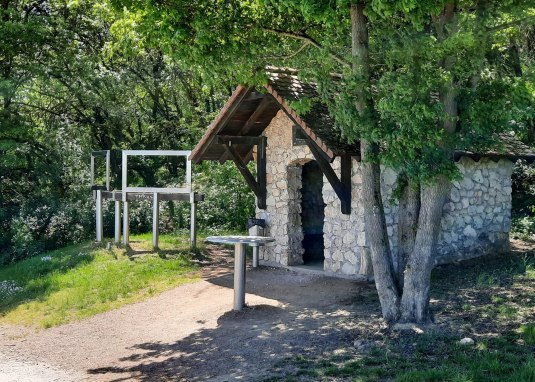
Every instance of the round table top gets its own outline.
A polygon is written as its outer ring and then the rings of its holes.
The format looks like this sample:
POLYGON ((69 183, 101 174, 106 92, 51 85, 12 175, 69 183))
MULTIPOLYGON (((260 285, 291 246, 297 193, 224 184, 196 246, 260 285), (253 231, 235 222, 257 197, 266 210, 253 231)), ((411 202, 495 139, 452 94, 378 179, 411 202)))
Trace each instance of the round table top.
POLYGON ((271 237, 257 236, 208 236, 205 241, 214 243, 233 244, 241 243, 242 244, 259 245, 263 245, 270 242, 274 242, 275 238, 271 237))

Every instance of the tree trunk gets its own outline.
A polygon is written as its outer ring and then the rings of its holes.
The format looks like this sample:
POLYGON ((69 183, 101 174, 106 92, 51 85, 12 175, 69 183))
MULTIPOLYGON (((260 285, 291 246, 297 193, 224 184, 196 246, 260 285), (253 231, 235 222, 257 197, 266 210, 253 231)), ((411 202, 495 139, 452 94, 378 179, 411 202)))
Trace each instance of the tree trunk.
MULTIPOLYGON (((362 160, 361 164, 362 178, 362 200, 366 219, 365 232, 370 249, 376 288, 378 292, 381 305, 383 318, 389 323, 395 322, 399 316, 399 292, 393 276, 392 260, 386 226, 380 186, 380 165, 372 156, 378 152, 378 145, 361 139, 360 147, 362 160)), ((361 117, 374 118, 373 102, 369 94, 370 82, 370 63, 368 47, 369 40, 367 27, 368 21, 364 13, 364 4, 351 4, 352 43, 353 73, 360 81, 362 85, 357 93, 356 107, 361 117)))
MULTIPOLYGON (((414 243, 414 248, 409 258, 405 269, 403 293, 401 300, 401 322, 422 323, 428 323, 432 321, 429 306, 430 275, 434 265, 433 257, 439 233, 444 203, 449 195, 451 183, 448 178, 443 175, 438 175, 427 184, 421 187, 421 202, 418 226, 414 243)), ((443 119, 436 128, 444 130, 448 134, 454 134, 457 127, 458 112, 457 91, 455 81, 451 78, 440 90, 440 97, 445 113, 443 119)), ((450 24, 449 32, 454 34, 457 29, 456 25, 450 25, 455 22, 456 10, 456 1, 446 4, 443 12, 435 24, 437 36, 441 42, 447 38, 446 25, 450 24)), ((451 71, 455 63, 455 56, 444 56, 439 65, 446 71, 451 71)), ((451 157, 451 151, 440 142, 436 143, 442 147, 443 155, 451 157)))
POLYGON ((398 224, 398 250, 394 267, 397 275, 398 287, 402 291, 404 280, 404 273, 409 255, 413 252, 417 229, 420 207, 420 186, 418 182, 411 179, 407 179, 406 184, 403 190, 399 201, 398 224))
POLYGON ((433 256, 440 228, 443 206, 449 194, 451 182, 445 176, 440 176, 430 184, 422 186, 421 193, 421 205, 417 231, 414 244, 414 248, 409 258, 405 269, 403 293, 401 301, 401 322, 422 323, 428 323, 432 321, 429 309, 429 299, 430 277, 434 264, 433 256))
POLYGON ((361 163, 362 179, 362 199, 364 214, 366 220, 365 229, 366 237, 370 250, 376 288, 379 296, 383 317, 387 323, 393 323, 399 318, 399 292, 393 272, 392 261, 388 237, 380 187, 380 167, 378 163, 369 159, 368 154, 373 151, 376 146, 368 144, 365 140, 361 140, 361 151, 362 159, 361 163))

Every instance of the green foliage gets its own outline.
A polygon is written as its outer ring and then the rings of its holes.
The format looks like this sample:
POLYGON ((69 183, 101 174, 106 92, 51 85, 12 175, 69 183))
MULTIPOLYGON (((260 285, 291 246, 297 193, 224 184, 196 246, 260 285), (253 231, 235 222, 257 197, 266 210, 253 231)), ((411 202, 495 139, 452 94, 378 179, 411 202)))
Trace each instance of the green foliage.
MULTIPOLYGON (((0 11, 2 43, 0 47, 0 177, 0 264, 37 254, 43 251, 94 237, 94 207, 89 185, 89 151, 96 149, 191 149, 228 95, 228 87, 209 84, 196 70, 162 51, 159 46, 144 46, 141 41, 135 42, 138 31, 125 19, 119 19, 109 4, 92 2, 62 2, 30 3, 24 0, 11 0, 0 11), (126 33, 120 36, 110 32, 120 30, 126 33)), ((168 157, 132 159, 129 177, 132 184, 167 186, 182 182, 186 163, 168 157)), ((180 203, 162 203, 162 232, 171 232, 188 226, 189 208, 180 203)), ((133 233, 145 232, 151 228, 151 211, 149 203, 131 203, 131 229, 133 233)), ((120 158, 114 150, 111 160, 112 186, 120 190, 120 158)), ((113 219, 113 206, 107 205, 105 216, 106 235, 112 235, 113 219)), ((233 181, 238 179, 237 173, 232 173, 233 181)), ((221 217, 231 213, 228 209, 221 217)))
MULTIPOLYGON (((205 201, 199 204, 198 218, 200 226, 209 229, 213 232, 230 231, 235 230, 244 231, 247 219, 255 216, 255 201, 254 196, 244 181, 239 174, 234 164, 230 162, 226 162, 225 164, 221 165, 217 163, 203 163, 199 168, 199 172, 195 179, 195 187, 205 194, 205 201)), ((254 174, 254 169, 250 169, 254 174)))
POLYGON ((535 241, 535 166, 522 162, 515 163, 512 179, 513 198, 512 199, 512 237, 526 240, 535 241))
MULTIPOLYGON (((230 1, 173 2, 173 6, 115 0, 113 4, 123 17, 121 22, 132 27, 135 22, 137 32, 135 42, 141 41, 147 46, 164 45, 169 53, 190 65, 200 66, 203 77, 223 82, 261 83, 266 80, 259 69, 267 64, 297 68, 305 79, 319 84, 322 101, 326 102, 345 138, 353 142, 362 138, 381 143, 383 148, 379 159, 385 164, 423 181, 432 180, 437 174, 445 174, 453 179, 459 175, 451 159, 451 151, 455 149, 483 150, 499 145, 498 134, 505 131, 526 131, 534 117, 533 58, 529 46, 517 54, 522 27, 529 27, 535 11, 528 1, 511 2, 493 1, 481 3, 457 2, 454 19, 441 20, 447 1, 392 1, 372 0, 366 3, 365 12, 369 19, 371 81, 361 76, 351 65, 351 51, 349 2, 271 1, 246 2, 230 1), (441 126, 449 120, 441 96, 447 88, 455 94, 458 112, 453 121, 458 127, 449 135, 441 126), (372 107, 360 116, 355 107, 358 99, 366 99, 372 107)), ((302 113, 313 100, 304 100, 294 106, 302 113)))

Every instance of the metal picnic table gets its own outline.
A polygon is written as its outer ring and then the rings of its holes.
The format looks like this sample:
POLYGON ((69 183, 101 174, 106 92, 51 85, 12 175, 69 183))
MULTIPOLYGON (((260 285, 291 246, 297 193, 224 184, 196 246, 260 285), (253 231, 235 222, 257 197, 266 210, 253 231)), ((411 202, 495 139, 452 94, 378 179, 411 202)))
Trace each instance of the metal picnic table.
POLYGON ((242 310, 245 304, 245 246, 248 245, 255 247, 256 246, 262 246, 270 242, 275 241, 275 238, 271 237, 257 236, 211 236, 206 238, 206 242, 222 244, 234 244, 235 248, 234 275, 234 305, 233 309, 236 311, 242 310))

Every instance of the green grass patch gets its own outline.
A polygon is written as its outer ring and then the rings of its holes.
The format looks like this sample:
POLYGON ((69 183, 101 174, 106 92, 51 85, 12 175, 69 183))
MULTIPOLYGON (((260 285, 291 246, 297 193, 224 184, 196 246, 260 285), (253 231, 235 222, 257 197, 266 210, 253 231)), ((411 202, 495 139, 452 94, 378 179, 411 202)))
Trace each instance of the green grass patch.
POLYGON ((403 382, 503 382, 507 381, 524 382, 535 382, 535 357, 530 347, 519 347, 510 341, 516 338, 509 338, 505 341, 489 340, 484 342, 479 346, 466 347, 458 344, 456 339, 440 336, 426 335, 421 338, 402 339, 388 342, 384 347, 378 348, 358 359, 350 358, 330 362, 324 359, 305 362, 295 362, 293 371, 278 377, 270 380, 289 381, 301 381, 310 380, 321 381, 342 380, 376 382, 382 381, 403 382), (412 341, 417 342, 416 351, 407 352, 406 345, 412 341))
POLYGON ((131 247, 127 249, 114 248, 108 251, 103 245, 97 246, 91 243, 73 245, 16 263, 0 270, 0 322, 45 328, 77 320, 145 299, 172 287, 197 280, 196 266, 192 260, 201 255, 200 250, 193 252, 189 249, 187 238, 182 236, 161 235, 160 240, 160 250, 155 252, 151 251, 151 235, 131 236, 131 247))
MULTIPOLYGON (((340 344, 344 349, 343 356, 333 354, 289 358, 279 364, 270 380, 285 381, 433 382, 535 382, 535 297, 535 253, 529 252, 504 254, 466 261, 459 264, 439 267, 432 273, 432 308, 436 316, 444 317, 438 331, 421 334, 395 332, 363 325, 352 333, 361 341, 369 343, 368 351, 357 350, 349 344, 340 344), (459 340, 464 337, 472 337, 476 345, 460 345, 459 340)), ((366 301, 355 298, 353 304, 379 304, 372 300, 366 301)))

